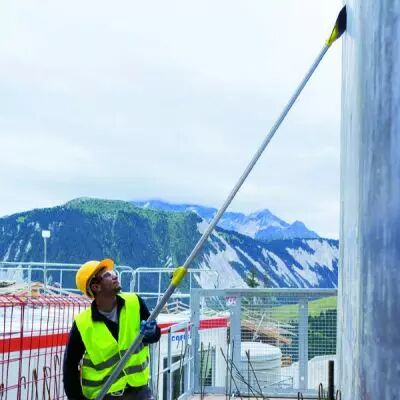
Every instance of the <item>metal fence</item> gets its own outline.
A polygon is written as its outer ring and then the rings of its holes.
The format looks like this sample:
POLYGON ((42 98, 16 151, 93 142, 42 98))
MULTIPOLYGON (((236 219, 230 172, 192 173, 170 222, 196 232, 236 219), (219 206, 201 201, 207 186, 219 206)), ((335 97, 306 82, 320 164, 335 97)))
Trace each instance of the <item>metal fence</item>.
POLYGON ((160 328, 162 335, 159 342, 151 346, 151 382, 152 390, 156 398, 161 400, 185 399, 191 392, 191 357, 192 353, 191 346, 191 331, 192 325, 188 320, 160 328))
MULTIPOLYGON (((18 291, 30 292, 35 291, 60 294, 80 293, 75 284, 75 276, 81 264, 55 263, 31 262, 0 262, 0 293, 14 293, 18 291)), ((169 284, 173 269, 164 267, 142 267, 134 268, 129 266, 117 265, 115 267, 123 291, 135 292, 140 294, 143 298, 158 300, 164 293, 169 284)), ((207 269, 189 269, 185 281, 179 289, 172 297, 178 299, 189 299, 191 290, 198 287, 209 288, 219 288, 219 277, 218 272, 207 269)))
MULTIPOLYGON (((131 291, 139 293, 145 298, 156 298, 161 297, 169 286, 174 268, 168 268, 164 267, 160 268, 156 267, 139 267, 134 270, 131 291), (149 284, 151 281, 151 287, 149 284)), ((218 271, 207 269, 189 268, 186 275, 185 279, 173 295, 173 297, 189 298, 191 290, 195 288, 218 288, 220 283, 218 271)))
MULTIPOLYGON (((179 308, 179 296, 164 310, 162 326, 163 334, 160 343, 152 348, 152 384, 158 399, 171 399, 183 398, 190 393, 215 393, 246 396, 293 395, 299 391, 316 395, 319 382, 327 386, 328 360, 335 359, 336 347, 336 289, 206 289, 192 288, 184 309, 179 308)), ((4 285, 0 292, 0 338, 0 400, 62 398, 61 370, 63 350, 74 315, 90 303, 82 297, 57 295, 35 297, 42 289, 47 275, 47 292, 62 293, 72 291, 64 285, 66 277, 75 276, 77 265, 56 264, 46 265, 46 272, 41 263, 3 264, 0 270, 0 280, 4 285), (18 295, 7 295, 7 285, 13 283, 13 292, 17 284, 21 285, 18 295), (38 281, 42 286, 36 288, 38 281)), ((130 288, 135 286, 138 280, 133 271, 117 267, 122 281, 130 288)), ((166 273, 165 269, 154 273, 160 275, 166 273)))
POLYGON ((191 298, 191 319, 193 324, 192 337, 194 353, 192 374, 194 392, 202 394, 211 393, 258 396, 279 395, 295 395, 299 391, 310 394, 317 394, 319 383, 327 384, 328 372, 328 360, 334 360, 336 351, 336 301, 337 291, 333 289, 260 289, 214 290, 194 289, 191 298), (201 322, 206 316, 211 325, 200 330, 201 322), (226 322, 225 326, 219 322, 212 323, 213 319, 225 318, 226 322))
POLYGON ((45 296, 29 297, 0 295, 0 400, 39 400, 61 399, 65 398, 62 382, 62 363, 65 345, 74 315, 86 308, 91 303, 82 297, 58 296, 45 296))
MULTIPOLYGON (((81 264, 53 263, 29 262, 0 262, 0 294, 16 293, 27 292, 25 293, 44 292, 50 294, 68 294, 73 293, 80 294, 80 291, 76 288, 75 279, 76 274, 81 264)), ((132 286, 134 271, 130 266, 116 266, 115 270, 118 274, 122 289, 125 291, 130 291, 132 286)))
MULTIPOLYGON (((74 316, 90 305, 90 300, 80 296, 30 296, 0 295, 0 400, 57 400, 66 399, 63 386, 62 367, 65 347, 74 316)), ((160 342, 150 347, 151 355, 150 359, 151 383, 156 398, 161 400, 184 399, 191 391, 190 371, 191 351, 191 324, 187 318, 184 322, 176 323, 172 320, 161 325, 162 331, 160 342)))

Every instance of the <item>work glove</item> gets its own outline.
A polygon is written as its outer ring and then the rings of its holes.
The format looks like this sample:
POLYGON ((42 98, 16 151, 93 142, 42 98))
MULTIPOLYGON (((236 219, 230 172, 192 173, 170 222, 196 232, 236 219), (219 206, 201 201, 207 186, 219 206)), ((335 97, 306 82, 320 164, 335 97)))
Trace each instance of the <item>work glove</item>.
POLYGON ((155 335, 157 326, 156 324, 156 320, 150 320, 148 321, 141 321, 141 325, 140 329, 141 335, 142 333, 145 338, 150 338, 155 335))

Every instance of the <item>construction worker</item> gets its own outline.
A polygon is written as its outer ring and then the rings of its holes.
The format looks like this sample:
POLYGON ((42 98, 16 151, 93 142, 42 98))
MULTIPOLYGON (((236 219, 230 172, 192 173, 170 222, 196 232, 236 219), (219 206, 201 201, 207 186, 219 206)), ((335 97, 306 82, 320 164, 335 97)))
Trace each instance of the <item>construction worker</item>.
POLYGON ((91 306, 76 316, 69 337, 65 352, 63 368, 64 380, 64 389, 68 399, 73 400, 95 399, 115 366, 140 332, 144 335, 143 341, 137 352, 130 357, 118 379, 111 385, 104 399, 136 400, 150 400, 154 398, 148 385, 149 377, 149 355, 148 344, 157 342, 160 337, 160 329, 157 325, 155 320, 147 321, 150 315, 147 306, 139 296, 133 293, 120 293, 121 289, 117 274, 113 271, 114 263, 111 259, 105 259, 101 261, 89 261, 82 265, 76 275, 76 285, 88 297, 94 299, 91 306))

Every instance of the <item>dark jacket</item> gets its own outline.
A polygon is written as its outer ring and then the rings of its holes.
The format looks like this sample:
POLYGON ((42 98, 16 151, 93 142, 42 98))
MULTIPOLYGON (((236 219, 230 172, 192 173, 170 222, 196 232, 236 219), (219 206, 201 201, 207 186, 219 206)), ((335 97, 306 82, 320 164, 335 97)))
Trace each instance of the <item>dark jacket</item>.
MULTIPOLYGON (((63 369, 64 390, 69 400, 80 400, 84 399, 80 381, 80 373, 78 368, 85 351, 85 347, 78 329, 74 321, 66 347, 64 356, 63 369)), ((108 319, 98 311, 95 301, 93 301, 91 305, 92 313, 92 319, 95 321, 103 321, 106 325, 115 339, 118 340, 118 324, 108 319)), ((140 307, 140 321, 147 320, 150 315, 148 308, 142 299, 138 296, 140 307)), ((161 334, 160 329, 157 325, 156 334, 151 338, 143 338, 143 344, 149 344, 154 343, 158 341, 161 334)), ((117 295, 117 307, 118 321, 119 319, 120 313, 125 304, 125 300, 121 297, 117 295)))

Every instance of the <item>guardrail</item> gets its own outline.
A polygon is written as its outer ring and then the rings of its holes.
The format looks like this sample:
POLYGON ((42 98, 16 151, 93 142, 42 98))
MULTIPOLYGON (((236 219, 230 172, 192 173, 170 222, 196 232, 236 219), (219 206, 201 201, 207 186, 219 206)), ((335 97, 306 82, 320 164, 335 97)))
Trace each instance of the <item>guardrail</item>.
MULTIPOLYGON (((0 324, 2 328, 0 332, 0 399, 10 399, 30 400, 34 399, 49 400, 57 400, 66 399, 63 387, 63 376, 62 369, 65 346, 75 315, 90 306, 90 300, 80 296, 39 296, 35 297, 8 295, 0 295, 0 324)), ((189 321, 178 323, 171 321, 162 330, 162 336, 159 343, 150 346, 151 352, 151 371, 153 391, 158 394, 157 398, 170 400, 178 398, 183 399, 189 394, 191 387, 190 379, 191 343, 190 337, 191 325, 189 321)))
POLYGON ((152 374, 152 388, 158 399, 168 400, 183 399, 187 398, 192 391, 191 378, 191 363, 192 357, 191 340, 190 338, 192 325, 190 321, 184 321, 161 329, 162 337, 160 343, 152 345, 151 368, 152 374), (166 346, 167 349, 161 349, 160 346, 166 346))
MULTIPOLYGON (((75 276, 81 264, 59 263, 25 262, 6 262, 2 261, 0 264, 0 280, 10 284, 8 289, 12 290, 16 288, 21 290, 25 290, 30 293, 37 292, 45 292, 55 294, 69 294, 73 293, 80 294, 80 291, 76 288, 75 281, 75 276)), ((116 266, 115 269, 118 275, 123 290, 129 291, 132 285, 134 270, 128 266, 116 266)), ((4 287, 7 288, 6 283, 4 287)))
POLYGON ((193 353, 192 368, 193 391, 197 394, 213 393, 259 397, 266 396, 295 396, 300 391, 305 394, 316 395, 319 383, 327 384, 328 376, 328 360, 335 360, 336 348, 336 289, 241 289, 215 290, 193 289, 191 299, 191 312, 193 349, 199 349, 193 353), (227 327, 211 322, 207 329, 200 330, 201 320, 206 316, 226 316, 228 322, 227 327))
MULTIPOLYGON (((159 297, 163 295, 169 284, 174 269, 164 267, 160 268, 156 267, 139 267, 134 270, 131 290, 147 297, 159 297), (152 291, 143 291, 143 283, 147 283, 152 276, 156 278, 152 280, 156 289, 152 291)), ((207 288, 218 288, 220 283, 219 280, 219 275, 217 271, 205 269, 188 269, 185 279, 177 294, 171 297, 189 298, 191 289, 202 287, 207 288)))
MULTIPOLYGON (((191 314, 167 314, 160 343, 152 348, 152 383, 160 398, 169 399, 184 398, 190 393, 215 393, 237 395, 289 396, 300 391, 305 394, 316 395, 319 382, 327 386, 328 360, 335 359, 336 347, 336 289, 228 289, 193 289, 191 293, 191 314), (183 315, 186 322, 180 322, 183 315)), ((0 298, 0 325, 4 327, 0 340, 0 360, 1 372, 0 393, 27 398, 37 391, 50 393, 50 398, 62 398, 61 375, 60 365, 62 359, 63 349, 74 314, 91 303, 80 296, 13 296, 2 294, 0 298)), ((35 271, 38 265, 31 265, 31 273, 35 271)), ((22 272, 29 271, 29 266, 24 265, 22 272)))
MULTIPOLYGON (((61 263, 25 262, 3 262, 0 262, 0 280, 10 282, 15 281, 15 284, 25 285, 27 291, 31 294, 33 290, 61 294, 75 293, 79 295, 80 291, 75 287, 75 275, 81 264, 61 263), (38 287, 37 283, 42 284, 38 287)), ((115 269, 118 274, 122 289, 124 291, 136 292, 145 298, 152 298, 157 299, 161 297, 170 282, 170 277, 173 271, 171 268, 147 267, 143 267, 133 268, 129 266, 120 265, 116 265, 115 269)), ((181 290, 174 294, 171 298, 190 298, 190 290, 195 287, 218 288, 219 284, 219 274, 215 271, 204 269, 189 269, 186 279, 182 286, 181 290)))
POLYGON ((74 316, 90 305, 90 301, 81 296, 39 296, 35 297, 8 295, 2 294, 0 298, 0 367, 0 399, 14 399, 25 400, 40 399, 44 400, 57 399, 66 399, 63 388, 62 370, 64 351, 74 316))

